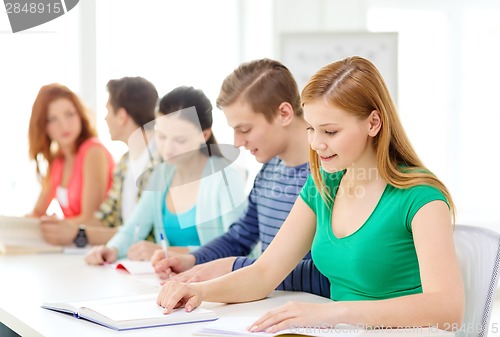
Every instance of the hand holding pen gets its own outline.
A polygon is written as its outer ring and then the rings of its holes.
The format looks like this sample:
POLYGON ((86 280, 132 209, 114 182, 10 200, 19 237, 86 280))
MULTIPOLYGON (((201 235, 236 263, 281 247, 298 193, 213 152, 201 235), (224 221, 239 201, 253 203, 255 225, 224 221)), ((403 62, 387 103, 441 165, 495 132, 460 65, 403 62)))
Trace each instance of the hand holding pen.
POLYGON ((164 236, 163 233, 160 233, 160 242, 163 253, 165 259, 168 260, 168 251, 166 241, 164 236))
POLYGON ((177 253, 171 250, 169 253, 167 250, 167 245, 164 237, 161 233, 160 238, 160 243, 162 248, 155 251, 151 259, 151 261, 157 275, 163 280, 167 280, 179 273, 181 273, 192 268, 195 264, 195 259, 194 255, 185 253, 177 253))
POLYGON ((169 279, 172 273, 172 269, 168 267, 169 268, 162 268, 159 272, 156 267, 159 262, 163 267, 164 263, 168 265, 168 250, 166 241, 163 233, 160 233, 160 241, 161 249, 155 251, 151 259, 151 262, 156 273, 162 279, 169 279))

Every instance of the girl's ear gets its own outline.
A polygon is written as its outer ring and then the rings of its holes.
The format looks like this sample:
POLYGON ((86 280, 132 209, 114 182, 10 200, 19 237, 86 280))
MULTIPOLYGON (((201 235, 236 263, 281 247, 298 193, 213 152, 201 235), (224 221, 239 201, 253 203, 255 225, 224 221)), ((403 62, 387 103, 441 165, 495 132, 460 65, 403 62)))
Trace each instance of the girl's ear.
POLYGON ((368 119, 369 126, 368 133, 369 136, 374 137, 378 134, 382 126, 382 121, 380 113, 376 110, 373 110, 369 116, 368 119))
POLYGON ((203 130, 203 135, 205 142, 206 143, 212 134, 212 129, 210 128, 203 130))

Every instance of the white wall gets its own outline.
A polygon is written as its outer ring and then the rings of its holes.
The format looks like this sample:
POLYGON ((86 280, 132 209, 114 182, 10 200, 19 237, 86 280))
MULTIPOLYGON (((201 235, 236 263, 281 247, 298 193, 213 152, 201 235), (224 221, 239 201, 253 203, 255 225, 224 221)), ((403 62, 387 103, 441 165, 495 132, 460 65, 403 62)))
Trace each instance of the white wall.
POLYGON ((32 104, 41 86, 49 83, 58 82, 63 83, 77 92, 81 90, 81 75, 79 64, 81 57, 78 45, 79 6, 61 17, 35 29, 29 31, 12 34, 7 15, 0 4, 0 157, 2 162, 0 166, 0 214, 25 214, 32 211, 39 188, 35 173, 35 167, 28 159, 28 127, 32 104))
POLYGON ((470 1, 462 0, 435 0, 431 1, 411 0, 308 0, 275 0, 275 52, 279 58, 280 36, 285 33, 350 31, 399 32, 398 65, 398 107, 403 123, 414 146, 426 165, 442 179, 451 191, 458 208, 457 222, 490 227, 500 231, 500 221, 496 211, 499 200, 500 181, 496 169, 500 164, 496 151, 500 144, 495 126, 500 125, 500 107, 496 101, 500 88, 498 81, 500 70, 496 65, 500 55, 500 2, 485 0, 470 1))
MULTIPOLYGON (((27 160, 27 127, 32 103, 40 86, 52 82, 61 82, 78 92, 94 110, 101 138, 117 158, 125 148, 111 142, 104 122, 107 80, 124 76, 140 75, 152 80, 162 95, 175 86, 187 84, 201 87, 214 102, 223 78, 241 62, 262 57, 279 58, 280 37, 282 33, 349 31, 395 31, 399 33, 398 104, 402 120, 415 147, 424 161, 450 188, 458 207, 458 222, 485 225, 500 230, 496 209, 500 184, 496 170, 500 165, 500 160, 495 151, 499 144, 496 127, 500 122, 500 108, 496 101, 499 91, 500 68, 496 66, 500 53, 500 2, 491 0, 233 0, 192 0, 180 2, 153 0, 142 0, 139 8, 136 0, 85 0, 64 16, 24 33, 11 34, 5 13, 0 14, 0 129, 0 157, 5 159, 0 168, 0 212, 21 214, 30 211, 39 189, 32 164, 27 160)), ((221 112, 215 111, 215 129, 220 142, 232 143, 232 132, 227 126, 221 112)), ((253 173, 260 167, 247 153, 242 158, 253 173)))

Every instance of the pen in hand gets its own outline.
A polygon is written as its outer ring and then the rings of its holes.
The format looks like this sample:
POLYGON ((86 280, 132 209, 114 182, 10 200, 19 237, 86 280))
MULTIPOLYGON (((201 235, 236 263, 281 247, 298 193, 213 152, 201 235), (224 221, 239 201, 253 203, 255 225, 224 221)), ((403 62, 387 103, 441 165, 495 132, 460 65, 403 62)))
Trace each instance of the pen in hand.
POLYGON ((160 242, 164 255, 165 259, 168 259, 168 254, 166 241, 164 236, 163 233, 160 233, 160 242))

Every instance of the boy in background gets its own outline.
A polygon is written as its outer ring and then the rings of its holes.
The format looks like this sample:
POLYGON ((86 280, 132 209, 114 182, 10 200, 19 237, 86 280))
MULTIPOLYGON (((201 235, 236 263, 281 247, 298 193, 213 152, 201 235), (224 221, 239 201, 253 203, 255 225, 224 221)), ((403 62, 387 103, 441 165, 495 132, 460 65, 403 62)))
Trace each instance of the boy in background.
POLYGON ((121 158, 117 164, 113 176, 113 183, 107 197, 93 217, 81 223, 74 223, 70 220, 64 219, 60 220, 53 217, 43 217, 41 228, 45 239, 50 243, 60 245, 68 245, 74 242, 79 246, 104 244, 116 233, 117 227, 123 224, 133 211, 142 192, 147 185, 147 180, 158 157, 155 153, 155 144, 145 140, 154 139, 152 129, 158 97, 157 91, 152 83, 141 77, 124 77, 120 79, 112 79, 107 84, 109 96, 106 106, 108 112, 106 119, 112 140, 122 141, 129 146, 129 150, 121 158), (136 136, 142 134, 143 138, 136 142, 136 136), (136 176, 139 178, 136 184, 136 176))

